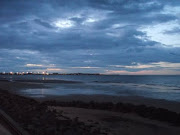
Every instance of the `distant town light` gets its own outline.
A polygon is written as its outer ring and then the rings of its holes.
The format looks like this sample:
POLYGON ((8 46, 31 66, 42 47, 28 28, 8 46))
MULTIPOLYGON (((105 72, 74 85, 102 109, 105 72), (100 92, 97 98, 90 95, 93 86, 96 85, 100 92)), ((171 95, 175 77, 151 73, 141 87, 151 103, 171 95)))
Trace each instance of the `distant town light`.
POLYGON ((13 73, 14 72, 10 72, 11 76, 13 73))

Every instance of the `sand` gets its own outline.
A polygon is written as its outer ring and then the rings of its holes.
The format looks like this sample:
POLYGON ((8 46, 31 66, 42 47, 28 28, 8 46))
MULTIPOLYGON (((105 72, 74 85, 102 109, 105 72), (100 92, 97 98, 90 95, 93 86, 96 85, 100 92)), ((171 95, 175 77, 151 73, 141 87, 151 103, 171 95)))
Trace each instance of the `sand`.
POLYGON ((78 117, 78 120, 83 122, 87 124, 88 125, 95 127, 101 127, 104 131, 109 133, 109 135, 120 135, 118 134, 127 135, 172 135, 176 135, 180 134, 180 128, 171 126, 169 124, 160 122, 159 121, 151 120, 144 118, 138 116, 134 114, 127 114, 114 112, 101 110, 96 110, 79 108, 69 107, 48 107, 51 109, 55 109, 63 114, 63 115, 73 119, 78 117))

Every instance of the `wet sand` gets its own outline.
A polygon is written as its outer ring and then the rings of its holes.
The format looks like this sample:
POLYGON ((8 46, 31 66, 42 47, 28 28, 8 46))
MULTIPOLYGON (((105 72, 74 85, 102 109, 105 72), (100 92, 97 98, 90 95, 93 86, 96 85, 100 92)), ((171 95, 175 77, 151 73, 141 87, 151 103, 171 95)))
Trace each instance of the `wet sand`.
POLYGON ((141 97, 135 96, 118 96, 100 95, 69 95, 65 96, 47 96, 44 98, 35 98, 36 100, 41 101, 46 101, 50 100, 63 101, 67 102, 76 101, 91 102, 89 101, 104 102, 111 102, 116 103, 120 102, 125 103, 130 103, 136 105, 141 105, 143 104, 147 106, 153 106, 159 108, 164 108, 172 111, 179 112, 180 114, 180 104, 179 102, 163 100, 159 99, 154 99, 141 97))
POLYGON ((43 83, 39 82, 34 83, 32 82, 14 82, 4 81, 0 81, 0 89, 12 91, 10 92, 17 92, 22 89, 33 88, 47 88, 43 83))

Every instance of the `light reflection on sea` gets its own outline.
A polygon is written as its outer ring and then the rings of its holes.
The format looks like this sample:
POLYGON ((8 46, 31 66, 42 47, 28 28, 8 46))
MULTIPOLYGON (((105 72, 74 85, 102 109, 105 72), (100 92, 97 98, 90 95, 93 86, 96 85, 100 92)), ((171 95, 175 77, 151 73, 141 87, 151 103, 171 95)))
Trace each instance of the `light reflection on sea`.
POLYGON ((4 76, 0 75, 0 80, 5 79, 10 81, 21 80, 60 80, 75 81, 79 81, 83 83, 46 83, 44 84, 48 86, 48 88, 40 89, 25 89, 21 90, 21 93, 26 95, 29 96, 38 97, 42 97, 42 98, 48 95, 55 95, 57 96, 62 95, 81 94, 88 95, 99 94, 119 96, 139 96, 152 98, 159 99, 163 99, 176 101, 180 102, 180 76, 123 76, 112 76, 110 75, 106 76, 100 75, 102 76, 94 75, 90 76, 86 75, 50 75, 48 76, 40 75, 12 76, 4 76))
POLYGON ((47 95, 61 96, 68 95, 77 94, 90 95, 99 94, 104 95, 123 96, 140 96, 145 97, 158 99, 162 99, 178 101, 180 102, 180 91, 178 87, 173 87, 153 85, 149 85, 141 84, 140 85, 129 83, 131 84, 119 83, 110 83, 106 84, 102 83, 82 83, 80 84, 46 84, 46 85, 51 88, 41 89, 28 89, 22 90, 23 93, 30 96, 35 97, 33 96, 40 97, 44 97, 47 95))

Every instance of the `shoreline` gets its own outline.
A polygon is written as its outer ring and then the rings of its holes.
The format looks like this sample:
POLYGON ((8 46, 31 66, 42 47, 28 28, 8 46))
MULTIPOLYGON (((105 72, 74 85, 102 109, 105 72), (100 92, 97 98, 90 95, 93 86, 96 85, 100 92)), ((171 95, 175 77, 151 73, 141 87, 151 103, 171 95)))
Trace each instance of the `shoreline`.
MULTIPOLYGON (((142 97, 136 96, 119 96, 101 95, 86 95, 74 94, 74 95, 56 96, 37 97, 32 98, 34 99, 41 102, 52 100, 54 100, 62 102, 69 102, 76 101, 89 102, 93 101, 98 102, 109 102, 116 103, 120 102, 124 103, 128 103, 136 105, 143 105, 141 104, 148 106, 153 106, 159 108, 163 108, 180 113, 180 106, 180 102, 164 100, 165 99, 155 99, 142 97), (178 105, 179 107, 177 107, 178 105)), ((28 97, 27 95, 26 97, 28 97)))
POLYGON ((94 135, 106 135, 129 134, 134 133, 134 135, 144 134, 151 135, 157 135, 161 134, 166 135, 172 135, 180 132, 179 125, 180 127, 180 112, 179 107, 180 103, 162 100, 150 99, 139 97, 112 96, 102 95, 80 95, 58 96, 48 96, 44 98, 34 98, 22 95, 18 93, 20 89, 29 88, 46 88, 43 84, 39 83, 15 82, 0 82, 0 105, 4 111, 14 119, 23 129, 31 134, 40 133, 37 135, 47 135, 51 134, 53 135, 57 132, 65 135, 69 135, 73 134, 77 135, 81 134, 94 135), (43 128, 47 126, 49 128, 43 128))
MULTIPOLYGON (((18 91, 25 89, 41 89, 46 88, 44 89, 52 88, 45 85, 47 83, 42 83, 42 81, 35 81, 31 82, 27 81, 8 82, 0 81, 0 89, 7 90, 15 94, 17 94, 28 98, 32 98, 36 100, 41 102, 44 101, 53 100, 69 102, 74 101, 79 101, 88 102, 92 101, 99 102, 111 102, 115 103, 119 102, 126 103, 130 103, 135 105, 139 105, 143 104, 148 106, 152 106, 160 108, 163 108, 180 113, 180 102, 167 100, 163 99, 156 99, 139 96, 119 96, 108 95, 98 94, 88 95, 80 94, 62 95, 57 95, 59 96, 51 95, 44 95, 44 97, 34 97, 30 95, 26 95, 18 91)), ((69 81, 58 80, 58 82, 63 83, 65 83, 70 84, 75 82, 69 81)))

